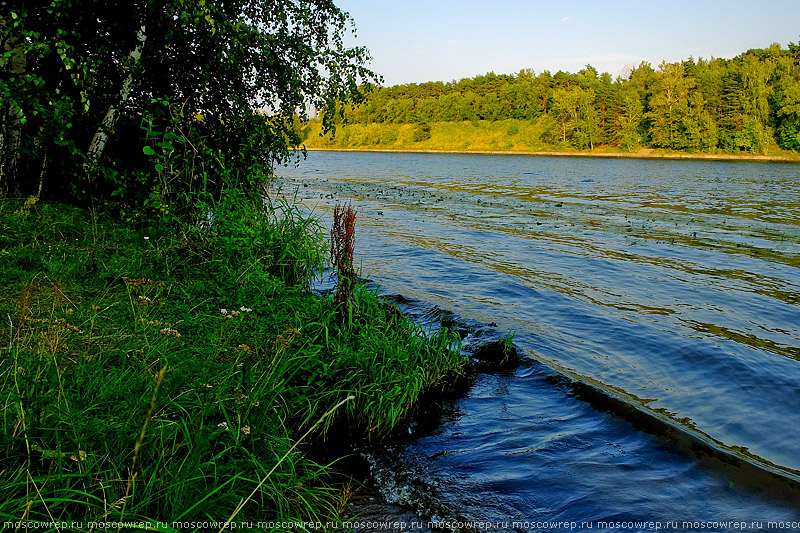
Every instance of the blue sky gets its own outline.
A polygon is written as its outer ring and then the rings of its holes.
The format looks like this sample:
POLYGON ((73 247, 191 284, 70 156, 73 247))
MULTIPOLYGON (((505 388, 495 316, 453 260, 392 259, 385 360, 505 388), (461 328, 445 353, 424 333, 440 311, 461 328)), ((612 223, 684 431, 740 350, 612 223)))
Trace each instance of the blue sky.
POLYGON ((785 48, 788 42, 800 42, 800 0, 659 1, 517 0, 394 0, 336 0, 337 6, 350 13, 356 22, 357 38, 349 43, 367 46, 373 55, 372 69, 383 75, 385 85, 430 81, 449 81, 491 72, 509 74, 531 67, 538 73, 544 70, 576 72, 589 63, 601 72, 609 72, 614 77, 623 73, 625 67, 647 61, 656 66, 663 60, 677 61, 690 57, 733 57, 751 48, 765 48, 775 41, 785 48))

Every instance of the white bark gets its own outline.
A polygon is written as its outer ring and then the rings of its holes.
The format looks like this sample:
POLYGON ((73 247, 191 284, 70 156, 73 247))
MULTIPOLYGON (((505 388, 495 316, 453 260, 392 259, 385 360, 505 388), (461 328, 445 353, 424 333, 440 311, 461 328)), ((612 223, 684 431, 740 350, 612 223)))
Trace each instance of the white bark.
MULTIPOLYGON (((92 140, 87 153, 89 161, 88 160, 87 170, 91 169, 97 162, 101 156, 109 139, 109 133, 115 128, 119 115, 119 109, 128 99, 133 81, 133 73, 130 69, 127 75, 120 90, 118 102, 110 106, 105 115, 92 140)), ((137 33, 137 43, 134 49, 130 53, 128 57, 130 64, 138 62, 141 57, 142 50, 146 40, 145 26, 143 24, 137 33)))
MULTIPOLYGON (((3 115, 0 124, 0 154, 4 154, 0 159, 0 196, 4 196, 11 192, 11 185, 14 180, 22 137, 21 111, 17 107, 9 106, 0 110, 3 115)), ((0 71, 6 71, 11 77, 24 76, 27 67, 25 49, 21 46, 17 46, 17 39, 12 35, 5 42, 3 52, 12 52, 10 62, 0 58, 0 71)), ((0 28, 6 30, 7 21, 0 16, 0 28)))

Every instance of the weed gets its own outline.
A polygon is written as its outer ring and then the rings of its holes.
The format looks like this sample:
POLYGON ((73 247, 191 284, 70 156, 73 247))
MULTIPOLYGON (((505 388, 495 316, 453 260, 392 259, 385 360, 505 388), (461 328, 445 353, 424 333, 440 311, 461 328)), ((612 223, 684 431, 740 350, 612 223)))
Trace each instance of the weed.
POLYGON ((507 371, 514 368, 519 364, 518 353, 513 341, 514 334, 506 337, 502 336, 495 340, 483 344, 474 349, 473 358, 473 362, 476 367, 482 371, 487 372, 507 371))

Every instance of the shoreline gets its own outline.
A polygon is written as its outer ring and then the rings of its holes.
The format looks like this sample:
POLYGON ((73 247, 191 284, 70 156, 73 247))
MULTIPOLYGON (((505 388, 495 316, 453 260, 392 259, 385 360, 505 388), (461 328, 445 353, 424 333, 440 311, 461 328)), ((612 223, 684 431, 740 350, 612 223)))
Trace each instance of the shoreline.
POLYGON ((445 150, 423 149, 388 149, 366 148, 348 148, 306 147, 306 151, 357 152, 395 153, 436 154, 473 155, 495 155, 542 157, 573 157, 590 158, 672 160, 736 161, 741 162, 771 162, 800 163, 800 157, 767 155, 702 154, 680 153, 654 153, 654 149, 643 149, 637 152, 572 152, 550 151, 518 151, 486 150, 445 150))

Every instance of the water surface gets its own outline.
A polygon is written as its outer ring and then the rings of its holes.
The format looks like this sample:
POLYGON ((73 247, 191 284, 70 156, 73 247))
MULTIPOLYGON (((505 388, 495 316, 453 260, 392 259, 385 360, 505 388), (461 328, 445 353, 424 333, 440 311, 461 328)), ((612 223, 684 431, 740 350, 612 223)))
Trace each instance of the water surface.
POLYGON ((580 381, 712 447, 788 478, 800 479, 800 231, 800 166, 794 164, 458 155, 312 152, 299 167, 278 170, 284 191, 297 189, 300 198, 326 220, 335 202, 350 201, 358 211, 356 257, 364 275, 380 284, 384 292, 413 299, 417 308, 447 310, 473 326, 466 343, 490 335, 514 335, 514 343, 531 363, 509 376, 483 376, 439 428, 379 460, 385 475, 417 476, 427 487, 439 486, 445 510, 419 509, 422 514, 463 512, 464 516, 585 517, 590 521, 616 516, 716 516, 739 509, 743 518, 798 517, 794 502, 763 494, 764 486, 738 479, 735 471, 718 470, 693 451, 669 444, 594 406, 552 376, 562 375, 580 381))

